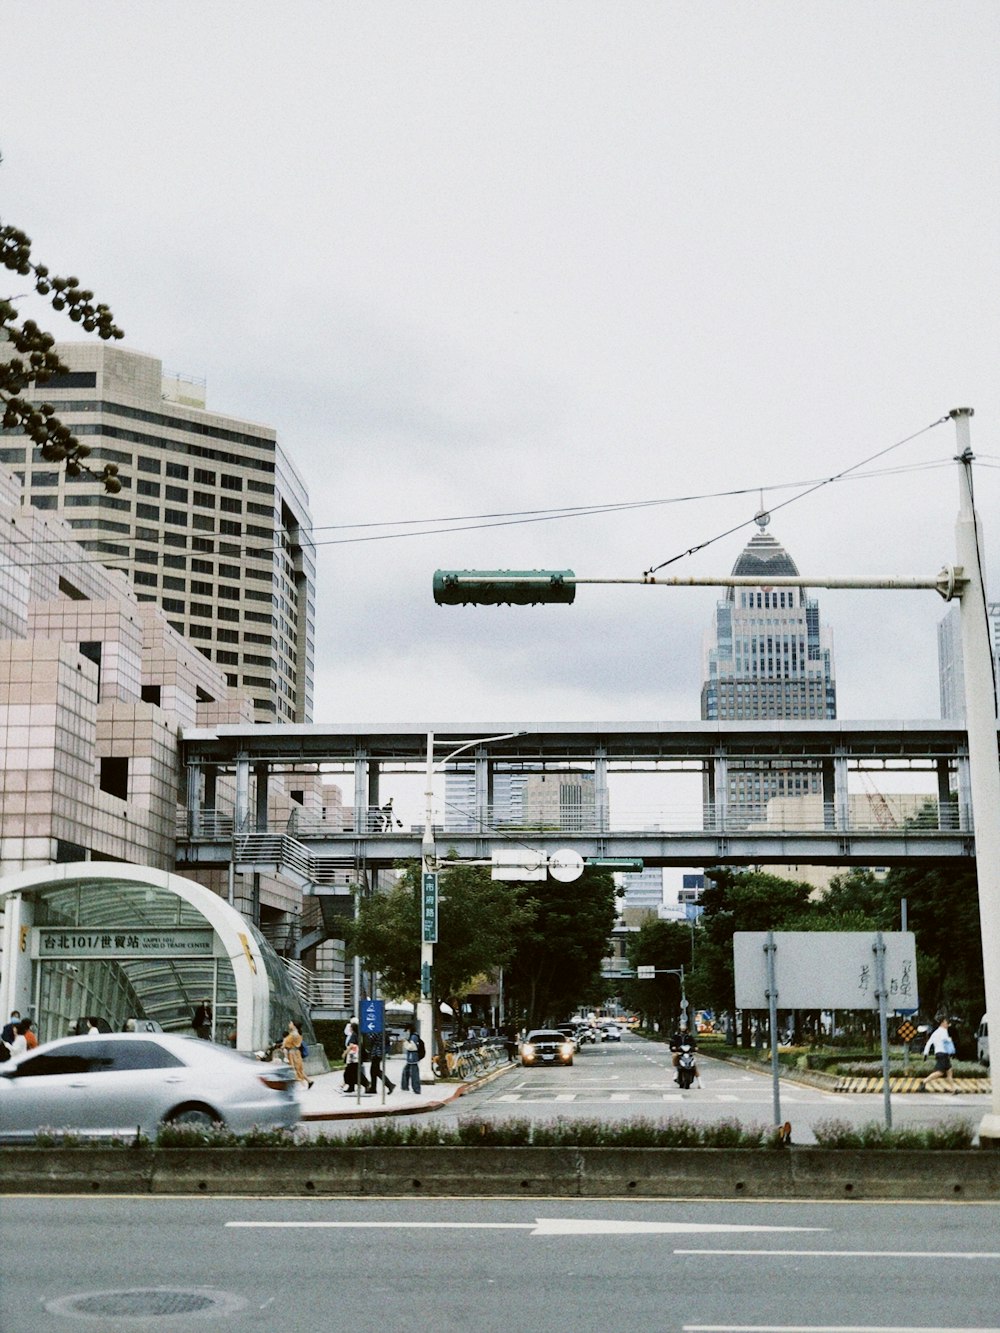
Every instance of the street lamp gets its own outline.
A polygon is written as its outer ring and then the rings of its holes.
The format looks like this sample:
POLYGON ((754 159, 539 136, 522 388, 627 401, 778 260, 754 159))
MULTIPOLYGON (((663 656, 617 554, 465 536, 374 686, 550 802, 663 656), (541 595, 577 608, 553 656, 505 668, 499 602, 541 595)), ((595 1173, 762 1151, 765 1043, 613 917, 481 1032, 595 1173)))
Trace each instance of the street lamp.
POLYGON ((434 946, 437 941, 438 901, 438 863, 433 824, 433 780, 435 772, 467 749, 528 734, 522 730, 468 740, 453 748, 446 756, 435 762, 434 755, 435 738, 432 732, 427 733, 425 808, 424 828, 421 849, 421 941, 420 998, 417 1008, 418 1031, 429 1034, 426 1046, 427 1054, 420 1070, 422 1081, 434 1082, 432 1057, 434 1028, 433 981, 434 946))

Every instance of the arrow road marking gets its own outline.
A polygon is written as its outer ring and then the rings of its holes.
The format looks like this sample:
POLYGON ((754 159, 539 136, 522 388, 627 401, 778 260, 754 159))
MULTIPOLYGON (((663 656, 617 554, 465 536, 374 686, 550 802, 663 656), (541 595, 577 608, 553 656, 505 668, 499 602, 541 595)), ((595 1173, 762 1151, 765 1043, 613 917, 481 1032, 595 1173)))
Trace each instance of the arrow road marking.
POLYGON ((534 1222, 518 1223, 473 1223, 445 1221, 406 1222, 402 1221, 229 1221, 224 1225, 229 1228, 258 1229, 366 1229, 422 1230, 449 1229, 524 1230, 536 1236, 671 1234, 796 1233, 826 1231, 828 1228, 704 1223, 639 1221, 610 1219, 554 1219, 538 1218, 534 1222))

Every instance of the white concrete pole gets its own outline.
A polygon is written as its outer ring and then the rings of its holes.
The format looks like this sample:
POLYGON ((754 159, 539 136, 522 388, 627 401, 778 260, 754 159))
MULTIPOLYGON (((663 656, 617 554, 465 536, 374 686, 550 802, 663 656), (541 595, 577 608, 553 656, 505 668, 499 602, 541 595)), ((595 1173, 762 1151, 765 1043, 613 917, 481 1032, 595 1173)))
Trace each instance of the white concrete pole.
MULTIPOLYGON (((434 944, 423 940, 424 929, 423 912, 421 907, 421 978, 425 973, 430 979, 430 994, 425 994, 422 983, 417 1009, 418 1030, 425 1043, 426 1055, 420 1066, 421 1082, 434 1083, 432 1056, 434 1045, 434 1011, 432 998, 433 984, 434 944)), ((423 900, 423 875, 436 873, 436 849, 433 822, 434 734, 428 731, 426 754, 425 816, 422 843, 421 880, 421 905, 423 900)))
MULTIPOLYGON (((964 664, 964 682, 972 800, 987 1012, 995 1029, 1000 1019, 1000 755, 998 751, 996 702, 988 616, 972 484, 972 453, 969 443, 971 409, 955 409, 951 414, 957 429, 960 496, 960 508, 956 526, 957 565, 961 566, 965 580, 960 593, 960 617, 964 664)), ((980 1140, 983 1146, 1000 1147, 1000 1078, 992 1078, 991 1108, 980 1124, 980 1140)))

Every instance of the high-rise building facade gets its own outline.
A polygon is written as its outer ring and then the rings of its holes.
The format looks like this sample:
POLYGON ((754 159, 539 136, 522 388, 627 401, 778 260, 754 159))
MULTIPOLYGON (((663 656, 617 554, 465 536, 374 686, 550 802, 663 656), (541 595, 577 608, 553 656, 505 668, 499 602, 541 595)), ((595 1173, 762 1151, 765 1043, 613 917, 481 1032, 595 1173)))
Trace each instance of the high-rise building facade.
POLYGON ((0 431, 0 458, 23 483, 23 504, 64 516, 81 546, 108 567, 126 572, 139 601, 157 603, 172 626, 222 671, 227 685, 252 697, 255 721, 276 723, 312 721, 315 593, 314 551, 306 486, 281 447, 272 428, 207 411, 202 384, 163 374, 159 359, 102 343, 59 344, 56 348, 70 372, 38 387, 30 397, 53 404, 59 418, 87 446, 96 465, 117 464, 122 491, 112 496, 85 471, 74 478, 59 464, 46 462, 23 434, 0 431))
MULTIPOLYGON (((831 630, 820 623, 819 604, 800 587, 780 588, 773 585, 774 578, 799 576, 796 565, 783 547, 765 530, 770 517, 762 512, 757 518, 759 529, 735 562, 732 575, 759 579, 759 585, 729 588, 717 604, 713 627, 705 641, 701 715, 705 720, 830 719, 836 718, 836 691, 831 630)), ((796 767, 729 769, 727 793, 714 793, 716 800, 724 796, 729 817, 762 818, 769 798, 803 795, 822 789, 817 767, 806 760, 796 767)))
MULTIPOLYGON (((966 717, 964 683, 964 656, 962 644, 959 607, 953 606, 938 624, 938 658, 940 709, 942 719, 964 722, 966 717)), ((1000 688, 1000 602, 988 602, 987 607, 993 656, 995 690, 1000 688)))

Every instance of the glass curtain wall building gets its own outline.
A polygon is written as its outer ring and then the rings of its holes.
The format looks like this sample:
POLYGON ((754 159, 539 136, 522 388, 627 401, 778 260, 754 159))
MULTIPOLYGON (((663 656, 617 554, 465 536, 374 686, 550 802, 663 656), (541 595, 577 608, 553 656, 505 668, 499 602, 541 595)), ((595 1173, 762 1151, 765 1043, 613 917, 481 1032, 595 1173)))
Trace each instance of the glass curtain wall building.
MULTIPOLYGON (((758 587, 731 587, 717 604, 713 627, 705 639, 701 715, 704 720, 833 719, 837 716, 832 631, 821 623, 818 602, 803 588, 774 588, 774 577, 798 577, 798 569, 786 550, 766 530, 770 517, 763 512, 756 517, 759 529, 737 560, 731 574, 760 579, 758 587)), ((729 772, 727 792, 706 794, 713 805, 724 799, 729 820, 757 821, 766 816, 767 801, 775 797, 796 797, 823 790, 819 769, 807 760, 792 768, 759 766, 729 772)))

